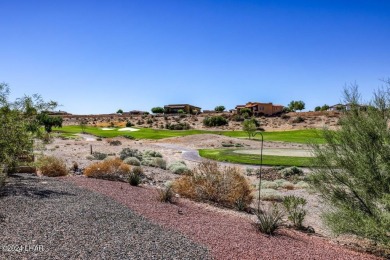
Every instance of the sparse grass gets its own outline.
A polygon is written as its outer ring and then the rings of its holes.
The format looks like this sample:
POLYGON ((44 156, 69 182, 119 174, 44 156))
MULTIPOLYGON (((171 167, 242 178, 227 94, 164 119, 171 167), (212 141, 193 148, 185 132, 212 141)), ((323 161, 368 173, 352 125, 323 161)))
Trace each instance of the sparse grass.
MULTIPOLYGON (((236 163, 256 165, 260 165, 260 156, 255 154, 242 154, 236 153, 231 149, 200 149, 199 152, 200 156, 210 159, 215 160, 227 162, 236 163)), ((263 155, 263 165, 271 165, 276 166, 280 165, 287 166, 299 166, 304 167, 311 166, 312 159, 309 157, 299 157, 283 156, 263 155)))
MULTIPOLYGON (((130 135, 136 139, 160 139, 172 137, 184 136, 198 134, 216 134, 239 138, 247 138, 247 134, 243 131, 216 131, 194 130, 170 130, 158 129, 142 128, 138 131, 129 132, 123 131, 118 131, 119 128, 112 130, 105 131, 98 127, 87 126, 85 130, 86 133, 100 137, 111 138, 119 136, 123 136, 130 135)), ((263 132, 264 140, 269 141, 295 142, 296 143, 324 143, 324 139, 321 135, 321 131, 314 129, 308 129, 304 130, 263 132)), ((81 133, 81 130, 79 126, 64 126, 61 128, 54 128, 53 131, 59 132, 68 137, 74 136, 74 134, 81 133)), ((256 135, 254 140, 260 140, 260 135, 256 135)))

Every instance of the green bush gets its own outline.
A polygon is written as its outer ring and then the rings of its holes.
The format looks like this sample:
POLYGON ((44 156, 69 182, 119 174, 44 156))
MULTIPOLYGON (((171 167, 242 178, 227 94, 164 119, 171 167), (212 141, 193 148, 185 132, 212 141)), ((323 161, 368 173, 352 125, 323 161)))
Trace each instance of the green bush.
POLYGON ((135 125, 130 122, 132 121, 127 121, 126 123, 126 127, 131 127, 135 125))
POLYGON ((304 207, 307 203, 306 199, 302 198, 291 195, 283 198, 283 204, 286 210, 288 215, 288 219, 293 223, 294 227, 298 228, 302 228, 302 224, 307 212, 304 208, 304 207))
POLYGON ((203 122, 204 126, 211 127, 226 125, 228 124, 228 120, 222 116, 210 116, 212 117, 208 117, 204 118, 203 122))
POLYGON ((276 204, 274 204, 274 205, 266 210, 261 211, 263 212, 258 212, 256 213, 257 219, 258 220, 256 224, 257 229, 261 232, 269 235, 273 235, 277 229, 279 229, 282 223, 282 219, 283 215, 282 212, 276 204))
POLYGON ((172 171, 175 174, 185 174, 189 172, 190 171, 188 167, 186 165, 184 161, 177 161, 169 165, 168 170, 172 171))
POLYGON ((123 160, 124 162, 124 163, 135 166, 140 166, 141 164, 138 158, 134 157, 128 157, 123 160))

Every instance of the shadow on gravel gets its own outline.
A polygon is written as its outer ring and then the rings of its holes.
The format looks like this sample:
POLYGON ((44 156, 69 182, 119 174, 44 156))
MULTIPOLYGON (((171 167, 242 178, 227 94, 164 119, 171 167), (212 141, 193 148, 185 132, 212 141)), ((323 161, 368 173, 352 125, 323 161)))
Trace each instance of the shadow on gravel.
POLYGON ((41 186, 44 185, 51 185, 49 184, 40 184, 44 181, 48 182, 50 181, 40 179, 34 176, 22 176, 18 174, 14 174, 8 177, 9 182, 5 186, 0 189, 0 197, 21 196, 29 197, 33 197, 39 199, 44 199, 53 197, 64 196, 75 196, 75 194, 70 193, 61 191, 57 191, 41 186))

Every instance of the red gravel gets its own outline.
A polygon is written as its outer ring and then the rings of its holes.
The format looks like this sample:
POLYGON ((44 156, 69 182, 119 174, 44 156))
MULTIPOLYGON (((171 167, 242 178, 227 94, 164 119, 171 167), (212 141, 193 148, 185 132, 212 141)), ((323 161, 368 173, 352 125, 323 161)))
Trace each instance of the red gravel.
POLYGON ((150 220, 163 226, 180 232, 197 242, 205 245, 216 259, 378 259, 374 256, 357 252, 332 244, 327 240, 286 229, 280 231, 278 236, 271 237, 266 236, 256 231, 251 222, 247 219, 209 209, 201 204, 186 200, 181 198, 175 205, 157 202, 157 194, 152 188, 140 187, 133 187, 125 183, 115 182, 79 177, 69 177, 64 180, 70 180, 77 185, 108 196, 144 216, 150 220), (179 207, 182 214, 178 212, 179 207))

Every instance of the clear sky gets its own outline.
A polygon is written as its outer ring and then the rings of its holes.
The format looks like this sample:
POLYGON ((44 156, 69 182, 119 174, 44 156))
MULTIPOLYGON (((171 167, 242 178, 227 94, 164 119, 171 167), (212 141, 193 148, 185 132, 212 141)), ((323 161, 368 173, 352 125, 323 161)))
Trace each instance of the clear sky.
POLYGON ((331 105, 340 102, 343 85, 357 82, 364 97, 369 99, 373 90, 382 85, 381 79, 390 77, 390 1, 368 0, 306 0, 264 0, 260 1, 198 0, 133 0, 119 1, 55 0, 39 1, 0 0, 0 82, 9 83, 12 92, 11 99, 27 94, 39 93, 47 100, 55 100, 64 105, 58 108, 76 114, 107 113, 115 112, 120 108, 126 111, 136 109, 151 111, 151 107, 174 103, 188 103, 212 110, 217 105, 223 105, 229 109, 249 101, 268 102, 286 105, 292 100, 304 100, 308 111, 325 103, 331 105))

